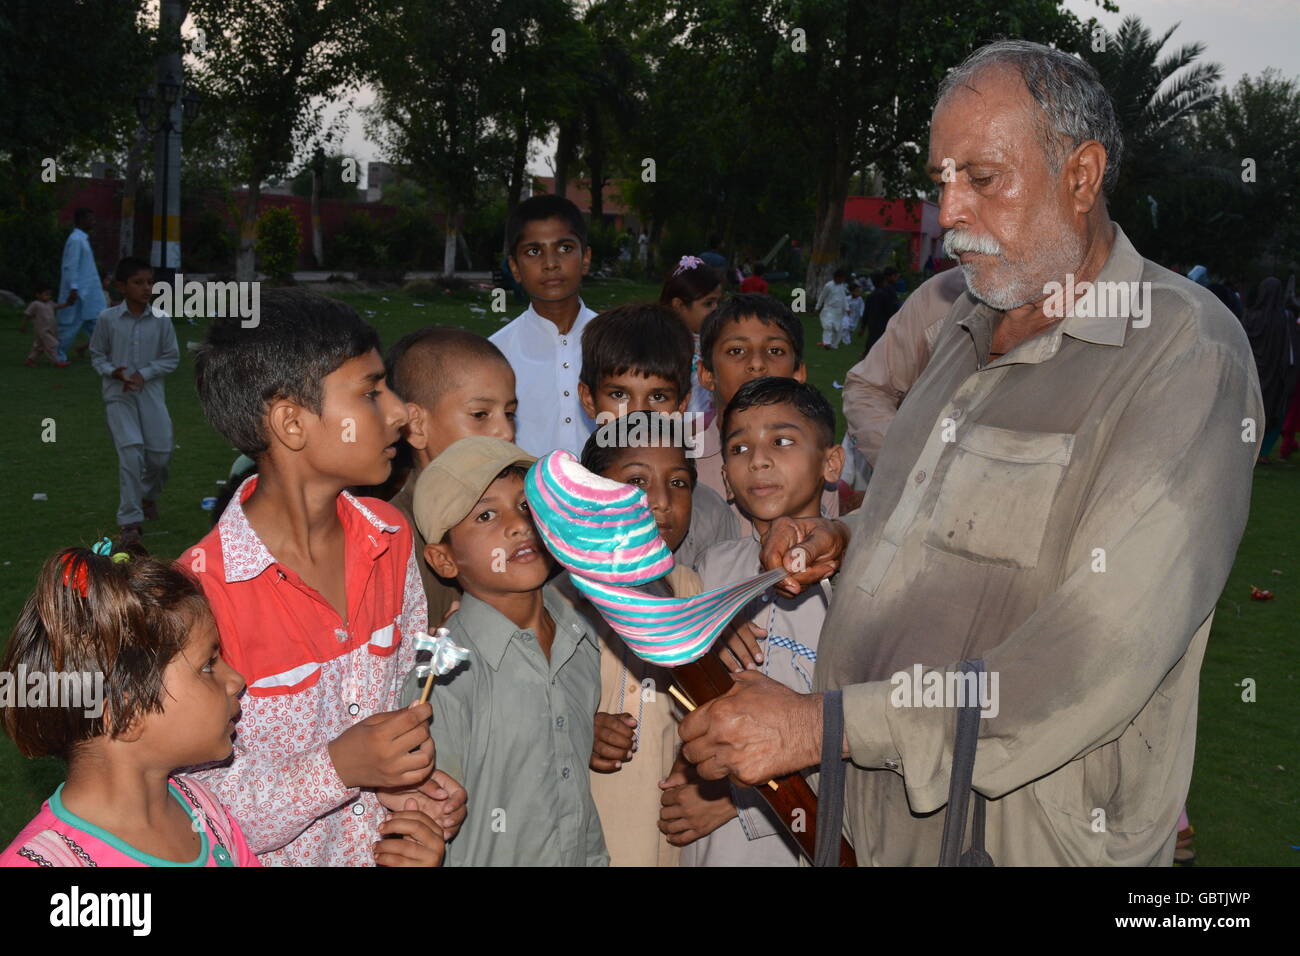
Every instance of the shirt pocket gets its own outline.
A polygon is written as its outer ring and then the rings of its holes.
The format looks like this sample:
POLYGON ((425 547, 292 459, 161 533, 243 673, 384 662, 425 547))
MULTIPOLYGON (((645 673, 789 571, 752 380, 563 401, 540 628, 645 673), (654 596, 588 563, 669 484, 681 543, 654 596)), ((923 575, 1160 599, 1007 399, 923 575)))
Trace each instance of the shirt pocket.
POLYGON ((1066 433, 1023 432, 972 423, 961 431, 933 510, 925 541, 928 546, 978 562, 1021 569, 1036 568, 1049 516, 1071 456, 1075 435, 1066 433))

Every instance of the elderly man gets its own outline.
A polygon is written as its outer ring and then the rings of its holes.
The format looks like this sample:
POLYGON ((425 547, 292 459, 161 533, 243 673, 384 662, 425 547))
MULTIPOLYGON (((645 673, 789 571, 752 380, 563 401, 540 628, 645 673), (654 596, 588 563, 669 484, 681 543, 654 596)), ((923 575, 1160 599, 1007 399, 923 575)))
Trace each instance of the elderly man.
POLYGON ((685 755, 707 779, 728 776, 749 784, 819 763, 826 720, 844 719, 839 756, 848 760, 845 803, 850 835, 861 864, 932 865, 938 860, 954 743, 954 701, 909 692, 969 660, 983 659, 993 693, 979 722, 972 789, 986 800, 986 848, 998 865, 1169 864, 1194 756, 1198 677, 1215 606, 1246 522, 1261 410, 1257 379, 1241 327, 1211 293, 1141 257, 1107 213, 1102 192, 1114 182, 1121 150, 1112 104, 1092 68, 1073 57, 1026 41, 1001 41, 980 49, 944 80, 932 116, 929 167, 941 186, 946 248, 960 259, 968 290, 953 304, 928 364, 893 420, 862 508, 841 522, 780 520, 764 541, 764 563, 792 571, 781 587, 791 593, 838 568, 833 601, 820 640, 815 694, 801 696, 754 673, 741 674, 731 693, 696 711, 681 724, 685 755), (1136 289, 1136 294, 1100 303, 1094 291, 1136 289))

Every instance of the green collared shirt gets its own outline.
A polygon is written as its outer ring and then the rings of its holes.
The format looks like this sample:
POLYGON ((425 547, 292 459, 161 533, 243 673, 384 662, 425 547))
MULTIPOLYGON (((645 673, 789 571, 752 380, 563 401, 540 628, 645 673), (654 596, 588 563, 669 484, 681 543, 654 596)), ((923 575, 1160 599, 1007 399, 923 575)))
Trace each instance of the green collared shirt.
MULTIPOLYGON (((434 710, 432 728, 438 767, 463 783, 468 793, 468 815, 459 833, 447 846, 446 866, 605 866, 609 861, 599 819, 590 791, 588 769, 593 741, 593 721, 600 697, 599 648, 586 622, 550 584, 543 591, 544 606, 557 625, 549 661, 531 629, 520 629, 498 611, 467 592, 447 626, 454 641, 470 650, 469 662, 437 681, 430 697, 434 710)), ((409 678, 402 697, 405 703, 417 697, 414 680, 409 678)))
POLYGON ((952 306, 931 358, 891 424, 862 507, 845 521, 853 532, 818 647, 816 689, 841 688, 851 760, 845 806, 859 862, 874 865, 935 865, 938 855, 951 766, 954 711, 922 692, 922 671, 953 671, 960 661, 982 657, 989 673, 973 786, 988 798, 987 848, 999 865, 1168 865, 1193 764, 1199 670, 1215 607, 1246 523, 1263 411, 1251 351, 1239 322, 1206 290, 1141 257, 1119 228, 1098 282, 1138 284, 1141 315, 1120 315, 1110 294, 1099 318, 1073 314, 990 362, 989 349, 998 314, 964 293, 952 306))

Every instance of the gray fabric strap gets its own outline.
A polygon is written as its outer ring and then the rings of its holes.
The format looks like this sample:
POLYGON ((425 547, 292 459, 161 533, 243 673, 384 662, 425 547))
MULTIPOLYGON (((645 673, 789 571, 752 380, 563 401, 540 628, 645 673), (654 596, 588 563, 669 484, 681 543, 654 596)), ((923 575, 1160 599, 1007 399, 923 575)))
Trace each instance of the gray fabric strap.
MULTIPOLYGON (((966 699, 957 712, 948 804, 945 819, 939 863, 941 867, 966 866, 994 866, 993 861, 984 848, 985 812, 985 797, 975 794, 975 817, 970 851, 962 853, 969 802, 972 791, 973 771, 979 734, 980 702, 977 693, 973 699, 966 699)), ((983 660, 961 662, 958 672, 976 674, 976 681, 984 671, 983 660)))
POLYGON ((823 740, 819 778, 816 823, 816 848, 814 867, 838 867, 840 863, 840 846, 842 833, 846 768, 841 746, 844 732, 844 718, 840 690, 832 690, 823 693, 823 740))

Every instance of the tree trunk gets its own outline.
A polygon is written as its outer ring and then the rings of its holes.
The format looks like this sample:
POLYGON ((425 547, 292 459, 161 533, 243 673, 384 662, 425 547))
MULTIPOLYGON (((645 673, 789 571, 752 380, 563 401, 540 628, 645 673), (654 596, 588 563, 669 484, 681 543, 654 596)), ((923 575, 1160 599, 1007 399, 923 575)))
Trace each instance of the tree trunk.
POLYGON ((443 272, 443 276, 450 277, 455 274, 455 264, 457 248, 457 235, 456 216, 454 210, 448 209, 446 216, 443 272))
POLYGON ((553 185, 554 194, 564 197, 572 166, 576 135, 575 124, 574 120, 567 120, 560 124, 557 145, 555 165, 555 181, 553 185))
POLYGON ((311 169, 310 223, 313 258, 318 269, 324 268, 323 245, 320 214, 320 196, 321 176, 314 162, 311 169))
POLYGON ((242 212, 240 226, 241 232, 236 264, 236 280, 241 281, 253 281, 256 275, 255 252, 256 234, 261 181, 260 176, 250 178, 242 212))
POLYGON ((589 173, 590 225, 593 230, 603 225, 604 152, 602 138, 602 132, 598 114, 594 110, 589 113, 586 126, 588 138, 587 161, 589 173))
MULTIPOLYGON (((506 220, 508 223, 519 203, 526 169, 527 147, 530 137, 526 116, 523 114, 521 105, 521 113, 515 129, 515 146, 507 189, 506 220)), ((510 251, 506 248, 509 239, 503 235, 502 251, 505 255, 510 251)))
POLYGON ((851 153, 850 142, 845 132, 838 131, 835 138, 835 153, 833 162, 819 178, 817 212, 813 242, 805 280, 805 286, 811 299, 831 276, 839 261, 843 212, 851 175, 851 153))

